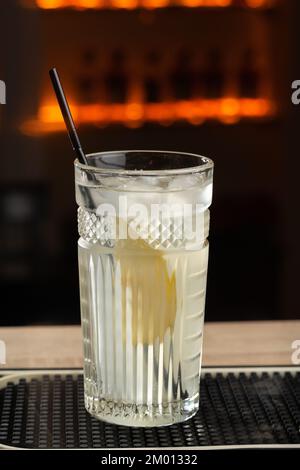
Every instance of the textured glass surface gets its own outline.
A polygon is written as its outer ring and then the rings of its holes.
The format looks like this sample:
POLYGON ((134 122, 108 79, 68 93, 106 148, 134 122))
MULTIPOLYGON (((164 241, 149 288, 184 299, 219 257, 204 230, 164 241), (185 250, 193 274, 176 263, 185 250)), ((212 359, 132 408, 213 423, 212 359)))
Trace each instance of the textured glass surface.
POLYGON ((169 254, 165 252, 159 256, 149 253, 124 253, 120 256, 111 250, 98 247, 79 240, 79 255, 82 322, 84 341, 84 362, 86 394, 86 405, 93 414, 121 423, 124 418, 128 424, 153 425, 153 419, 159 424, 169 423, 191 416, 198 408, 199 379, 203 324, 207 258, 208 245, 196 252, 176 252, 169 254), (176 268, 176 277, 168 277, 167 270, 176 268))
MULTIPOLYGON (((207 161, 195 168, 192 174, 177 174, 171 171, 168 153, 164 153, 164 160, 168 159, 168 170, 172 174, 125 174, 120 170, 120 174, 99 173, 91 176, 91 169, 85 172, 83 166, 76 168, 76 197, 78 204, 78 227, 80 238, 78 243, 81 308, 84 351, 85 402, 87 410, 98 418, 114 423, 135 426, 147 426, 164 425, 186 420, 195 414, 199 406, 199 385, 208 255, 209 208, 212 192, 212 170, 207 161), (129 227, 134 227, 134 237, 121 238, 113 226, 114 220, 118 227, 122 218, 119 214, 120 196, 126 199, 127 208, 132 209, 136 203, 142 204, 149 212, 150 216, 145 221, 133 216, 126 221, 129 227), (178 212, 178 207, 167 217, 163 211, 155 216, 149 211, 153 205, 169 207, 172 203, 187 204, 191 209, 188 216, 178 212), (187 236, 182 227, 182 220, 189 221, 196 230, 187 236), (103 204, 110 204, 117 212, 115 221, 110 213, 100 211, 103 204)), ((202 157, 192 157, 193 164, 199 158, 201 163, 202 157)), ((159 166, 154 157, 152 166, 159 166)), ((114 153, 114 165, 118 161, 114 153)), ((176 154, 178 166, 180 154, 176 154)))

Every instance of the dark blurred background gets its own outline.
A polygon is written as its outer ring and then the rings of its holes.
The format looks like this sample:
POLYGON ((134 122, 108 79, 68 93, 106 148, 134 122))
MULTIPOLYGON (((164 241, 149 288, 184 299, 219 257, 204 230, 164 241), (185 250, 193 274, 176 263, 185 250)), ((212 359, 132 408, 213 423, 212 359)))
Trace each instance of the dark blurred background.
POLYGON ((75 323, 80 321, 77 264, 77 229, 73 174, 73 153, 63 128, 48 77, 48 69, 55 64, 61 75, 87 152, 117 149, 166 149, 199 153, 211 157, 215 162, 214 199, 211 212, 210 254, 206 316, 207 321, 225 320, 287 319, 300 317, 300 291, 298 284, 300 263, 299 194, 299 152, 296 147, 300 109, 291 104, 291 81, 300 78, 300 51, 297 34, 300 9, 298 0, 56 0, 2 0, 0 4, 0 77, 7 85, 7 104, 0 106, 0 282, 1 308, 0 325, 75 323))

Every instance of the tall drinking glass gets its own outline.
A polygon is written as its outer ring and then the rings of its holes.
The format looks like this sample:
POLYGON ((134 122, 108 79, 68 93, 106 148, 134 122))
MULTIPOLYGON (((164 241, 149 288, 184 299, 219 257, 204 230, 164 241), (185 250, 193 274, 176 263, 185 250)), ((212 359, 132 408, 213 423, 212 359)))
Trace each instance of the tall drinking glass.
POLYGON ((84 380, 86 409, 95 417, 111 423, 134 426, 151 426, 166 425, 186 420, 197 412, 199 405, 199 385, 208 256, 209 207, 212 197, 213 161, 198 155, 169 152, 143 151, 119 151, 87 155, 89 166, 75 162, 76 199, 79 207, 78 216, 79 241, 78 246, 81 308, 84 354, 84 380))

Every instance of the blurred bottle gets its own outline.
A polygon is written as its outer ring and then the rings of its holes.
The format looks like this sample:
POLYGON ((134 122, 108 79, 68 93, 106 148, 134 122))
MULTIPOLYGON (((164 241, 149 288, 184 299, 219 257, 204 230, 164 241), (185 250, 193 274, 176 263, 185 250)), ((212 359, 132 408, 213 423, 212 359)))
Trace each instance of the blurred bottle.
POLYGON ((172 97, 176 100, 190 100, 193 96, 195 85, 195 73, 192 66, 192 57, 189 51, 182 49, 179 53, 176 60, 175 65, 170 77, 170 84, 172 97))
POLYGON ((156 103, 162 101, 162 96, 161 85, 158 74, 159 73, 158 69, 160 64, 161 58, 159 53, 155 51, 151 51, 151 52, 147 54, 145 62, 145 76, 143 82, 144 96, 145 102, 152 103, 156 103))
POLYGON ((204 70, 200 73, 201 78, 204 97, 210 99, 215 99, 220 98, 224 95, 225 83, 225 76, 224 71, 222 65, 222 58, 219 49, 211 49, 206 56, 204 70))
POLYGON ((238 92, 241 97, 250 98, 254 98, 258 97, 259 93, 260 83, 260 75, 259 70, 257 65, 254 51, 250 48, 247 48, 244 52, 242 59, 241 64, 240 70, 238 76, 238 92))
POLYGON ((126 58, 124 53, 121 49, 116 49, 112 54, 111 59, 111 63, 107 74, 105 78, 105 82, 106 98, 109 103, 125 103, 127 99, 128 86, 129 82, 125 67, 126 58))
POLYGON ((89 48, 84 50, 81 56, 80 65, 80 72, 78 77, 77 86, 77 90, 78 102, 83 104, 86 103, 96 103, 99 99, 99 95, 97 75, 95 68, 97 61, 97 51, 93 48, 89 48))

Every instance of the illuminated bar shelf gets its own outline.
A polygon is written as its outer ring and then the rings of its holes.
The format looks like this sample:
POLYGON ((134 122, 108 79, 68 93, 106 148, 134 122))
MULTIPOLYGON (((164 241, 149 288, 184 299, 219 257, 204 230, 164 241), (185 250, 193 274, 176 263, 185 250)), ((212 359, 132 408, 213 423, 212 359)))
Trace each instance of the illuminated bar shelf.
MULTIPOLYGON (((263 98, 250 99, 245 97, 240 99, 228 97, 220 99, 180 101, 176 102, 143 104, 144 103, 112 104, 92 104, 78 105, 74 104, 70 106, 76 122, 80 125, 92 125, 100 127, 105 127, 111 125, 123 125, 130 128, 137 128, 147 123, 154 123, 167 126, 179 122, 184 122, 194 125, 200 125, 207 121, 217 121, 224 124, 235 124, 244 119, 254 119, 259 120, 273 117, 275 113, 275 105, 271 100, 263 98)), ((21 130, 25 135, 36 136, 65 130, 58 106, 54 103, 41 105, 36 118, 25 121, 21 126, 21 130)))
POLYGON ((52 10, 66 8, 76 9, 80 10, 85 9, 135 9, 140 8, 151 9, 173 7, 198 8, 218 8, 239 7, 259 9, 269 8, 273 6, 276 0, 23 0, 23 4, 28 7, 37 7, 46 10, 52 10))

